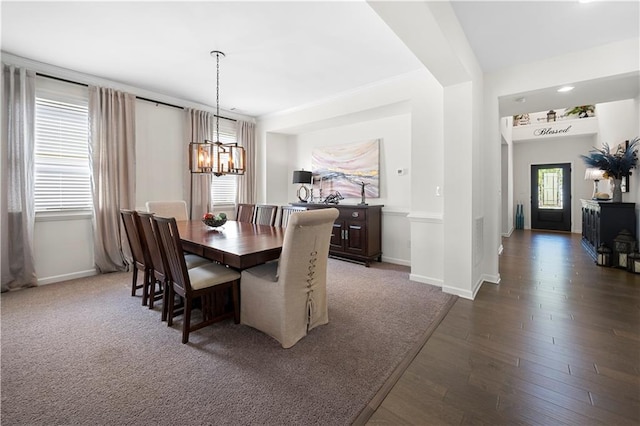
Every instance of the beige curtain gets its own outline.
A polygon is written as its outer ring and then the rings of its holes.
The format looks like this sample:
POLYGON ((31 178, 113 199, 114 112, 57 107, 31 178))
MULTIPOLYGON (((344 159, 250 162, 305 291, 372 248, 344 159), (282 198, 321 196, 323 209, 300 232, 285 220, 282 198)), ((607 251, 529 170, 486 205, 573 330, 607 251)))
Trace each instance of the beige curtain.
POLYGON ((256 204, 256 161, 255 123, 237 120, 237 138, 238 144, 244 147, 246 152, 246 171, 243 176, 239 176, 238 189, 238 203, 249 204, 256 204))
POLYGON ((35 72, 21 68, 3 64, 2 81, 2 145, 0 153, 1 164, 0 169, 1 196, 0 204, 1 266, 1 291, 37 285, 33 254, 34 208, 33 196, 34 190, 35 101, 35 72))
POLYGON ((102 273, 126 270, 130 255, 120 217, 120 208, 133 209, 135 205, 135 96, 111 89, 89 86, 90 152, 92 179, 94 250, 96 268, 102 273))
MULTIPOLYGON (((190 185, 190 206, 189 213, 191 219, 201 217, 207 212, 211 210, 210 206, 211 202, 211 191, 212 174, 193 174, 189 173, 190 185)), ((214 115, 204 111, 189 108, 185 109, 186 131, 185 139, 187 143, 192 142, 203 142, 210 139, 214 132, 214 115)))

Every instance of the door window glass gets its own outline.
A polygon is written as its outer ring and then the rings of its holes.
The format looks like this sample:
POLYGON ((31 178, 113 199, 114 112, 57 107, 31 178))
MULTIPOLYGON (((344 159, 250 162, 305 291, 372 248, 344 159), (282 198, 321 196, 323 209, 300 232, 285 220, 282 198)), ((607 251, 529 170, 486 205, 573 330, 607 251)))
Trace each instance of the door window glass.
POLYGON ((559 168, 538 169, 538 207, 546 209, 563 209, 563 170, 559 168))

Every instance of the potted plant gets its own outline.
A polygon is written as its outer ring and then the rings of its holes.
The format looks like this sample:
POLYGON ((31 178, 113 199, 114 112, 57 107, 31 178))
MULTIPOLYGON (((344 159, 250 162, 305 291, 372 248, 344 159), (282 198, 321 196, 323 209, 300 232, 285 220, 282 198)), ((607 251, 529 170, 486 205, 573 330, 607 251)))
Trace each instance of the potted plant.
POLYGON ((590 117, 595 115, 595 105, 584 105, 582 106, 576 106, 565 112, 565 116, 576 115, 580 118, 590 117))
POLYGON ((640 138, 637 137, 626 145, 620 144, 613 153, 608 144, 604 143, 603 148, 591 150, 588 155, 580 155, 587 166, 600 169, 604 172, 604 177, 614 179, 614 184, 612 202, 622 202, 621 181, 623 177, 627 177, 631 175, 631 170, 635 168, 638 162, 637 147, 640 142, 640 138))

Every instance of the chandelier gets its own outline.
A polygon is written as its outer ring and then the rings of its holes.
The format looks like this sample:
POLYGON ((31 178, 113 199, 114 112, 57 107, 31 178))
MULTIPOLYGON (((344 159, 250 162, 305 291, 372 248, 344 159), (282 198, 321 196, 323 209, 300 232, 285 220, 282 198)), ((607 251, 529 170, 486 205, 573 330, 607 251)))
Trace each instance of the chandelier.
POLYGON ((216 117, 215 142, 207 140, 203 142, 191 142, 189 145, 189 165, 191 173, 208 174, 214 174, 215 176, 230 175, 243 175, 246 169, 245 164, 245 152, 244 148, 236 143, 224 144, 220 142, 219 125, 220 114, 219 113, 219 64, 220 56, 226 56, 223 52, 214 50, 210 52, 211 56, 215 56, 216 60, 216 117))

